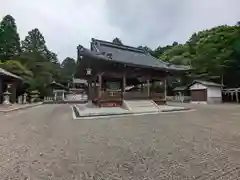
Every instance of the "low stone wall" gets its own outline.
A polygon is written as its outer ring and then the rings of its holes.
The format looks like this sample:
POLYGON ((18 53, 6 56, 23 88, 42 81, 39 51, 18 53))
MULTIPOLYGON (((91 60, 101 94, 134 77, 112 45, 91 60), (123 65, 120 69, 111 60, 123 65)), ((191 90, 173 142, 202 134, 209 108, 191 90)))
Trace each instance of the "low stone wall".
POLYGON ((191 101, 191 97, 189 96, 167 96, 167 101, 178 102, 190 102, 191 101))
POLYGON ((208 97, 208 103, 214 104, 218 104, 222 103, 222 98, 220 97, 208 97))
POLYGON ((73 101, 45 101, 42 103, 47 104, 84 104, 88 103, 88 100, 77 100, 79 101, 75 100, 73 101))

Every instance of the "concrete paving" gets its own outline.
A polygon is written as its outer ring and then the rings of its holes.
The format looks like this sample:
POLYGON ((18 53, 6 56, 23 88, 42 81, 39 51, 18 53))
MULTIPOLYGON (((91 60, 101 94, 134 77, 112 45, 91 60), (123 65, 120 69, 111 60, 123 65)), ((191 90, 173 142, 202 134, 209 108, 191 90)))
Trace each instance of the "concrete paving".
POLYGON ((135 116, 101 119, 97 121, 87 120, 77 121, 72 119, 72 113, 69 105, 46 105, 19 111, 17 111, 0 116, 0 179, 32 179, 36 180, 49 179, 53 180, 110 179, 147 179, 162 180, 173 179, 224 180, 239 179, 240 169, 240 106, 232 105, 213 105, 199 106, 195 105, 196 111, 190 112, 135 116))
MULTIPOLYGON (((156 113, 167 112, 180 111, 189 110, 190 108, 185 107, 181 106, 171 105, 159 105, 159 106, 151 104, 149 105, 150 104, 144 105, 146 104, 140 104, 145 102, 143 101, 135 101, 131 107, 128 105, 132 103, 130 103, 127 105, 131 108, 129 110, 119 107, 103 107, 99 108, 89 103, 85 104, 76 104, 74 105, 78 113, 74 115, 74 118, 88 117, 95 116, 109 116, 116 115, 135 114, 152 114, 156 113), (136 107, 136 103, 138 103, 141 105, 137 106, 136 107)), ((148 104, 148 102, 152 103, 151 101, 147 101, 148 104)))
POLYGON ((100 116, 113 115, 128 114, 131 113, 127 110, 120 107, 103 107, 99 108, 93 107, 86 107, 86 105, 82 105, 78 104, 79 105, 75 105, 75 106, 77 109, 81 117, 94 116, 100 116))
POLYGON ((24 104, 16 104, 6 105, 0 104, 0 113, 6 113, 18 110, 29 108, 41 105, 43 103, 41 102, 37 102, 39 103, 24 104))

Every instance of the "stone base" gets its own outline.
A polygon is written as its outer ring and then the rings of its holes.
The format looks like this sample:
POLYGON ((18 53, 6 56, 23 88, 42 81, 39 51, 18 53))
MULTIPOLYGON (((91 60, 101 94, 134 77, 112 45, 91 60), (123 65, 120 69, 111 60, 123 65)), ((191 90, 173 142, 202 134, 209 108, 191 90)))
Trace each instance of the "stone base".
POLYGON ((196 104, 207 104, 207 102, 205 101, 192 101, 189 103, 196 104))
POLYGON ((208 99, 208 103, 214 104, 218 104, 222 103, 222 98, 220 97, 221 98, 217 97, 209 97, 208 99))

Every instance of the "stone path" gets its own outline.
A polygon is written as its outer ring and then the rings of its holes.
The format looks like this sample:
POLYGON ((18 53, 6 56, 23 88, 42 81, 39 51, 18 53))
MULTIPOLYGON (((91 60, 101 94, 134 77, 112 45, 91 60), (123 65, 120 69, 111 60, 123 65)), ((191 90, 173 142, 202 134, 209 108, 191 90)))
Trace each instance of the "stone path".
POLYGON ((231 105, 213 106, 194 106, 198 110, 193 112, 124 117, 122 118, 91 120, 72 120, 72 113, 69 105, 45 105, 0 116, 0 179, 34 179, 38 180, 51 179, 55 180, 96 179, 152 179, 156 180, 177 179, 218 180, 239 179, 240 169, 240 107, 231 105))
POLYGON ((4 113, 11 112, 17 110, 24 109, 40 105, 43 103, 41 102, 37 103, 29 104, 20 104, 4 105, 0 104, 0 113, 4 113))

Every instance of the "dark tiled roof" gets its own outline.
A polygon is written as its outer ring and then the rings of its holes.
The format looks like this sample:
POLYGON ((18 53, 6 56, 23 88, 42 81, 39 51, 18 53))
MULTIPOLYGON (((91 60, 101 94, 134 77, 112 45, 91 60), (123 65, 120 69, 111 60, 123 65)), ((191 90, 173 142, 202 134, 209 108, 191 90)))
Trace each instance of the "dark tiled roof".
POLYGON ((187 87, 185 86, 180 86, 175 88, 174 87, 173 91, 183 91, 187 89, 187 87))
POLYGON ((49 84, 49 86, 56 87, 66 90, 69 90, 69 88, 61 84, 54 81, 53 82, 49 84))
POLYGON ((83 79, 75 78, 73 78, 73 83, 86 84, 87 84, 87 80, 83 79))
POLYGON ((22 80, 22 78, 21 77, 14 74, 5 70, 5 69, 0 68, 0 75, 2 75, 9 76, 13 78, 22 80))
POLYGON ((190 84, 192 85, 196 83, 199 83, 204 85, 207 86, 216 86, 220 87, 223 85, 220 84, 208 81, 200 80, 196 80, 192 82, 194 83, 190 84))
POLYGON ((92 56, 100 58, 107 60, 114 61, 118 62, 132 65, 136 65, 160 69, 171 70, 188 70, 191 68, 184 66, 182 66, 172 65, 166 62, 160 60, 152 56, 147 52, 142 49, 137 48, 129 46, 115 44, 111 42, 104 41, 95 39, 92 39, 91 46, 91 52, 86 49, 82 47, 81 55, 85 55, 92 56))

